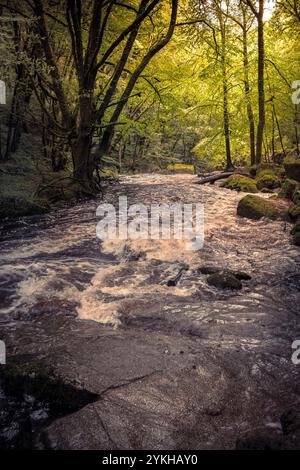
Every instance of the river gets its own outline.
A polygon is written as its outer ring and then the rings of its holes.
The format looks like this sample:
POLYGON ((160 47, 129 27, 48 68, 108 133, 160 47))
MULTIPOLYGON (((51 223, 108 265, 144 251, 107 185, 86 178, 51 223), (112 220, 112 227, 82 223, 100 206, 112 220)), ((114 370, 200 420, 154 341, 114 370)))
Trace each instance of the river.
POLYGON ((300 334, 299 310, 300 290, 300 250, 291 244, 289 225, 281 221, 254 221, 237 217, 236 208, 242 194, 210 185, 195 185, 195 177, 188 175, 140 175, 122 177, 119 184, 107 185, 102 199, 82 202, 73 207, 62 207, 46 215, 21 218, 1 223, 0 338, 5 340, 8 358, 21 356, 38 359, 50 364, 65 381, 97 395, 99 399, 73 412, 40 423, 36 439, 38 448, 148 449, 191 449, 234 448, 238 439, 266 436, 274 440, 282 438, 280 416, 292 407, 299 409, 300 398, 299 367, 292 363, 292 343, 300 334), (203 203, 205 214, 205 240, 203 249, 188 252, 181 240, 146 240, 101 242, 96 236, 96 207, 104 201, 117 204, 118 198, 127 195, 129 204, 203 203), (240 291, 221 290, 207 284, 207 276, 198 273, 199 266, 216 266, 226 269, 244 271, 252 277, 240 291), (176 287, 169 287, 166 282, 188 265, 176 287))

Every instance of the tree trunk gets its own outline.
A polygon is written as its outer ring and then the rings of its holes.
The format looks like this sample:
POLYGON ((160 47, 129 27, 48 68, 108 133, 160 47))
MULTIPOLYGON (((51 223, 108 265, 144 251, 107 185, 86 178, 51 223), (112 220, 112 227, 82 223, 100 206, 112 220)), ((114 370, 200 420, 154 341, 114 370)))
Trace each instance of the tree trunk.
POLYGON ((245 94, 247 110, 247 114, 249 123, 250 150, 251 160, 251 165, 255 165, 256 161, 255 148, 255 130, 254 115, 252 107, 250 94, 249 71, 248 46, 247 27, 247 23, 245 14, 245 10, 243 10, 244 17, 243 28, 243 48, 244 70, 244 78, 245 94))
POLYGON ((220 19, 219 17, 221 29, 222 42, 221 61, 222 70, 223 92, 223 121, 225 141, 226 155, 226 168, 229 169, 233 168, 232 160, 231 155, 230 130, 230 120, 228 102, 228 80, 227 76, 226 55, 226 35, 224 19, 221 16, 223 14, 220 14, 220 19))
POLYGON ((258 96, 259 118, 257 130, 256 153, 256 163, 261 164, 262 158, 263 136, 265 124, 265 100, 264 77, 264 58, 265 54, 264 49, 264 25, 263 21, 264 7, 264 0, 259 0, 258 25, 258 96))
POLYGON ((94 168, 93 159, 91 152, 93 131, 93 123, 94 115, 92 91, 87 89, 80 95, 79 110, 79 122, 76 131, 76 135, 71 140, 71 148, 73 163, 73 177, 81 183, 85 187, 89 189, 93 189, 93 172, 94 168))

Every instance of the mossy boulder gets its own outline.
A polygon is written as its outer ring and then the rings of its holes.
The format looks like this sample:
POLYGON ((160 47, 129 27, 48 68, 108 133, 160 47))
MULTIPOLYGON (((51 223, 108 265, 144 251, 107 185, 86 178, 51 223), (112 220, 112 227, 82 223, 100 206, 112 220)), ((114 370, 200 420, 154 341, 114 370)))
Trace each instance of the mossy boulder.
POLYGON ((300 183, 300 158, 286 158, 284 162, 284 166, 287 177, 295 180, 300 183))
POLYGON ((281 189, 278 195, 278 197, 285 199, 292 199, 294 193, 297 187, 298 183, 298 182, 292 179, 286 178, 282 184, 281 189))
POLYGON ((287 211, 283 208, 278 205, 275 200, 270 201, 259 196, 253 195, 248 195, 241 199, 238 205, 237 212, 239 216, 255 220, 258 220, 264 217, 274 220, 278 219, 285 220, 287 217, 287 211))
POLYGON ((259 175, 256 181, 257 188, 260 190, 266 189, 267 190, 272 190, 280 187, 281 183, 279 178, 273 174, 269 173, 264 173, 260 175, 259 175))
POLYGON ((284 176, 285 172, 284 167, 277 165, 269 163, 262 163, 254 168, 256 168, 256 175, 257 177, 261 177, 265 175, 271 175, 275 176, 280 177, 284 176))
POLYGON ((258 192, 255 180, 245 176, 240 175, 236 174, 238 175, 233 175, 231 176, 221 183, 221 187, 222 187, 233 190, 251 193, 255 193, 258 192))
POLYGON ((297 204, 289 209, 289 215, 292 221, 296 221, 300 219, 300 204, 297 204))

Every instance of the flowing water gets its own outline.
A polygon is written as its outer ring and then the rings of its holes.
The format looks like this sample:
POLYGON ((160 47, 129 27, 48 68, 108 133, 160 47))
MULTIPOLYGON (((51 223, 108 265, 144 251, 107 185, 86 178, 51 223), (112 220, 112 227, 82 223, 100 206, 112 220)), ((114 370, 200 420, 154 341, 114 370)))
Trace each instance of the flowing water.
MULTIPOLYGON (((205 244, 199 251, 186 251, 184 241, 169 240, 101 241, 96 237, 96 208, 103 200, 83 202, 73 207, 61 208, 46 215, 21 218, 15 221, 3 222, 1 228, 0 325, 8 331, 22 330, 22 325, 38 322, 41 318, 76 316, 79 322, 93 320, 107 328, 123 331, 152 332, 180 338, 193 338, 209 349, 221 348, 222 354, 233 351, 255 354, 249 373, 260 378, 262 364, 275 381, 290 374, 291 382, 300 369, 291 364, 291 342, 299 336, 300 264, 300 249, 291 244, 289 224, 281 221, 254 221, 237 217, 236 210, 241 194, 214 186, 200 186, 195 184, 195 177, 186 175, 141 175, 121 178, 120 183, 105 188, 104 201, 117 204, 119 196, 128 196, 128 204, 142 203, 149 206, 153 203, 203 203, 205 212, 205 244), (207 276, 199 274, 198 269, 202 265, 244 271, 251 275, 251 281, 244 282, 242 291, 220 290, 207 284, 207 276), (167 280, 175 276, 185 265, 188 265, 176 287, 168 287, 167 280)), ((34 341, 38 344, 40 331, 37 326, 34 341)), ((295 400, 299 392, 298 388, 290 401, 295 400)), ((20 342, 15 348, 15 352, 20 352, 20 342)), ((22 332, 18 338, 22 344, 22 332)))
MULTIPOLYGON (((203 202, 205 210, 205 245, 200 251, 186 251, 185 241, 165 240, 99 241, 96 236, 96 207, 102 201, 81 203, 75 207, 60 209, 48 215, 22 219, 2 225, 1 270, 1 322, 10 322, 27 315, 39 308, 43 309, 52 308, 53 304, 75 312, 83 319, 90 319, 118 326, 121 322, 139 321, 139 316, 147 316, 149 320, 155 310, 164 324, 172 316, 172 322, 178 318, 185 323, 201 321, 206 317, 220 311, 222 304, 226 305, 226 320, 240 308, 250 317, 252 311, 264 309, 266 314, 281 307, 294 312, 299 296, 299 249, 290 244, 289 230, 285 222, 252 221, 236 217, 236 207, 241 196, 234 192, 211 186, 199 186, 194 184, 194 178, 189 176, 147 176, 124 177, 118 187, 114 186, 106 191, 104 201, 118 203, 119 195, 128 195, 128 204, 142 203, 146 204, 183 202, 188 203, 203 202), (203 264, 246 271, 253 277, 253 281, 245 285, 243 291, 237 294, 217 290, 206 283, 206 276, 197 275, 197 268, 203 264), (175 288, 167 287, 166 281, 178 272, 183 263, 188 264, 189 268, 175 288)), ((153 328, 157 318, 153 318, 153 328)))

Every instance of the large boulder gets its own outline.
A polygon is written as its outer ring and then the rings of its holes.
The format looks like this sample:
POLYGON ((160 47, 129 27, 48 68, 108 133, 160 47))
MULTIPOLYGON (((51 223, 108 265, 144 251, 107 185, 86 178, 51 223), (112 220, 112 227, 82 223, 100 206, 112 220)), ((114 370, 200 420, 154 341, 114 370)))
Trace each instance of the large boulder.
POLYGON ((273 174, 266 174, 268 173, 258 176, 256 183, 258 189, 261 190, 265 189, 270 190, 272 190, 280 187, 281 186, 281 182, 279 178, 273 174))
POLYGON ((278 219, 285 220, 287 219, 287 211, 279 204, 277 204, 275 200, 266 199, 259 196, 253 195, 248 195, 241 199, 238 205, 237 212, 239 216, 255 220, 258 220, 264 217, 274 220, 278 219))
POLYGON ((221 187, 222 187, 233 190, 251 193, 256 193, 258 192, 255 180, 249 177, 244 176, 236 174, 234 174, 227 179, 221 183, 221 187))
POLYGON ((280 177, 284 176, 285 172, 284 168, 281 166, 270 163, 261 163, 260 165, 256 166, 256 176, 259 177, 266 175, 273 175, 279 177, 280 177))
POLYGON ((288 199, 292 199, 294 193, 298 185, 298 182, 292 179, 286 178, 283 183, 280 191, 278 195, 281 198, 288 199))
POLYGON ((299 182, 300 182, 300 158, 289 158, 284 161, 284 166, 287 177, 295 180, 299 182))

